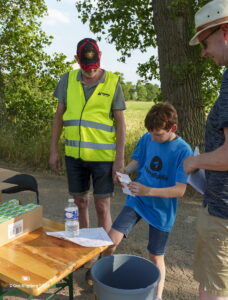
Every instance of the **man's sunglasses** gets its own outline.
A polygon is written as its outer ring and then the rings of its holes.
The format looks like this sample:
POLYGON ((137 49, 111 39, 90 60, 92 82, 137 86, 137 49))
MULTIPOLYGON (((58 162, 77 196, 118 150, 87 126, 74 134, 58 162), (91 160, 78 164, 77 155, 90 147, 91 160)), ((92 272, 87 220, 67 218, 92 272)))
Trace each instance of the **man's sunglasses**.
POLYGON ((207 48, 207 39, 221 28, 220 27, 219 25, 218 27, 214 28, 215 29, 211 31, 204 39, 200 41, 200 44, 204 50, 205 49, 207 48))

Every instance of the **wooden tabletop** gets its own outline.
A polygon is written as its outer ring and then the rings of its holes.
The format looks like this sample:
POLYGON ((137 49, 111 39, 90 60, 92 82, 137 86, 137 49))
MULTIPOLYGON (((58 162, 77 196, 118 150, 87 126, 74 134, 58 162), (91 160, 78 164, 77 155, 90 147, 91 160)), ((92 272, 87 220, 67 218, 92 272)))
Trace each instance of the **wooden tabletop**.
POLYGON ((73 243, 46 235, 45 231, 63 231, 64 225, 47 219, 43 219, 43 227, 26 235, 21 237, 10 243, 0 247, 0 282, 3 281, 16 287, 30 295, 37 296, 45 291, 54 284, 58 282, 96 256, 105 250, 109 246, 101 247, 96 247, 92 248, 88 247, 83 247, 73 243))

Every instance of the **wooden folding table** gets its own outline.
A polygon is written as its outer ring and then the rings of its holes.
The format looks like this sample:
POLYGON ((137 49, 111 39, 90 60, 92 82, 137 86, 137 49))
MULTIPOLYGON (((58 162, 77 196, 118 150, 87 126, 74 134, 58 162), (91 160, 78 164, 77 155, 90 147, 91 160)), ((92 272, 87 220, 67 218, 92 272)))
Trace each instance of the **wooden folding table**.
POLYGON ((73 279, 72 273, 87 262, 94 258, 106 249, 109 246, 99 247, 83 247, 68 241, 46 235, 45 231, 62 231, 64 225, 47 219, 43 219, 43 227, 39 229, 18 238, 10 243, 0 247, 0 300, 7 295, 15 295, 15 291, 28 294, 28 299, 33 299, 33 296, 37 296, 53 287, 58 287, 62 288, 68 285, 69 289, 69 299, 73 300, 73 279), (15 288, 15 290, 5 289, 6 284, 15 288), (62 279, 66 279, 64 283, 59 283, 62 279))

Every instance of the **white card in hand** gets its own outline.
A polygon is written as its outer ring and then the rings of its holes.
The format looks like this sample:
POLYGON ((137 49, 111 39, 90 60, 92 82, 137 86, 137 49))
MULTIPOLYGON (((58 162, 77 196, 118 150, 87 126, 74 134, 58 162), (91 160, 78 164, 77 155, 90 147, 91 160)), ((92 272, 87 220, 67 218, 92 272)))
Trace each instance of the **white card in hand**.
MULTIPOLYGON (((205 176, 205 170, 203 169, 199 169, 193 173, 189 174, 188 178, 187 179, 187 183, 191 185, 194 189, 203 195, 205 194, 206 181, 205 176)), ((196 156, 200 154, 199 149, 198 147, 195 147, 194 154, 194 156, 196 156)))
POLYGON ((118 176, 118 178, 120 182, 123 187, 122 188, 123 193, 133 196, 134 196, 129 189, 127 185, 131 182, 131 181, 130 177, 126 174, 120 173, 121 172, 116 172, 116 173, 118 176))

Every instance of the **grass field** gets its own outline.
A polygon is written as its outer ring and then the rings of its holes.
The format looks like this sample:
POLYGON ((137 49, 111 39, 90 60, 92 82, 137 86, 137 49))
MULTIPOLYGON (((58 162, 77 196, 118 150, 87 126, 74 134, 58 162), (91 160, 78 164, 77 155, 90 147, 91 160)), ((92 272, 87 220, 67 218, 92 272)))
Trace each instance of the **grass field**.
POLYGON ((147 113, 153 104, 152 102, 144 102, 132 101, 128 101, 127 103, 126 101, 127 108, 125 112, 124 111, 125 116, 126 128, 126 139, 125 154, 125 158, 126 164, 130 161, 130 157, 133 151, 138 140, 146 131, 145 127, 144 126, 144 120, 147 113))
MULTIPOLYGON (((34 169, 39 169, 43 170, 48 169, 49 152, 50 138, 50 130, 37 136, 33 136, 28 140, 23 139, 23 133, 18 134, 16 127, 10 126, 5 126, 4 128, 0 128, 0 159, 19 165, 28 166, 34 169)), ((130 160, 130 156, 133 151, 138 140, 142 134, 146 131, 144 127, 144 119, 149 109, 153 103, 151 102, 140 102, 130 101, 126 103, 127 108, 124 112, 125 116, 126 128, 126 135, 125 158, 127 164, 130 160)), ((62 156, 64 156, 63 144, 59 146, 62 156)))

